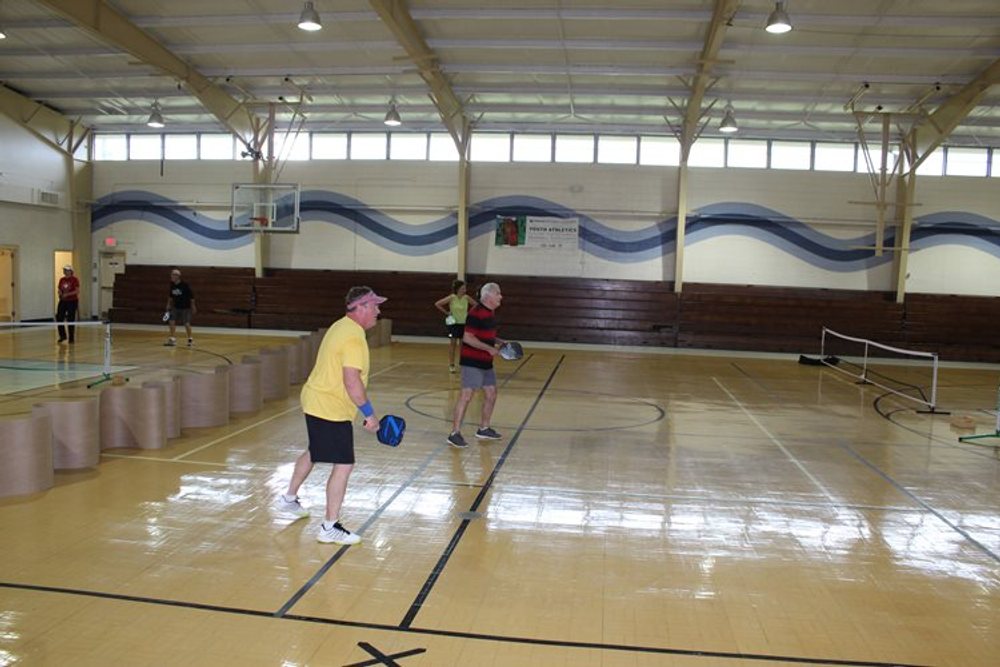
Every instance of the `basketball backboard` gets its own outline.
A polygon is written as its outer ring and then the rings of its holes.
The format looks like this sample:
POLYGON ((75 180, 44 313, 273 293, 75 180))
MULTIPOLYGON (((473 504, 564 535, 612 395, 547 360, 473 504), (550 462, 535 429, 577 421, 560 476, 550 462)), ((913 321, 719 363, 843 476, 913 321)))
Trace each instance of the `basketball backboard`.
POLYGON ((249 231, 269 233, 295 233, 299 232, 300 212, 300 186, 296 184, 257 184, 237 183, 232 185, 232 206, 230 218, 230 229, 237 231, 249 231))

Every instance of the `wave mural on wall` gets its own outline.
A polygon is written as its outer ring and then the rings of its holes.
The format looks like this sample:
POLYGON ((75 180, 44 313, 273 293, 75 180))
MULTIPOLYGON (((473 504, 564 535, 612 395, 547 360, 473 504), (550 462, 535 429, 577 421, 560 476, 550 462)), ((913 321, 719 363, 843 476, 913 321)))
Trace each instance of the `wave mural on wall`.
MULTIPOLYGON (((687 220, 686 239, 687 246, 712 238, 731 236, 751 238, 771 245, 809 264, 831 271, 859 271, 892 261, 892 254, 874 255, 874 232, 847 238, 837 238, 774 210, 740 201, 711 204, 690 213, 687 220)), ((631 230, 614 229, 587 215, 541 197, 511 195, 484 200, 469 207, 469 238, 493 233, 496 216, 530 215, 579 219, 581 251, 617 264, 647 261, 674 252, 677 222, 673 217, 631 230)), ((407 256, 427 256, 455 247, 457 232, 455 213, 421 224, 404 223, 353 198, 328 190, 303 190, 300 199, 301 222, 322 222, 342 227, 387 250, 407 256)), ((230 230, 228 216, 216 219, 188 206, 147 191, 131 190, 101 197, 92 207, 92 228, 94 232, 120 221, 136 221, 159 226, 203 247, 221 250, 238 248, 252 243, 251 232, 230 230)), ((969 246, 1000 258, 1000 221, 961 211, 935 213, 915 219, 910 245, 914 251, 941 245, 969 246)), ((893 227, 888 227, 884 244, 888 248, 896 244, 893 227)))

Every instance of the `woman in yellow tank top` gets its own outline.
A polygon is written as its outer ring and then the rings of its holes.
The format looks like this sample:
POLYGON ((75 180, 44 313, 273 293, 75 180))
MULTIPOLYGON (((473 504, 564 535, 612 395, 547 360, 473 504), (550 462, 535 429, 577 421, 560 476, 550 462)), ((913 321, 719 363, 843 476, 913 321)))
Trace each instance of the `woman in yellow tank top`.
POLYGON ((464 326, 469 307, 477 305, 475 299, 468 295, 465 283, 461 280, 454 280, 452 286, 452 293, 435 302, 435 307, 446 316, 445 321, 450 341, 449 354, 449 372, 456 373, 456 354, 462 339, 464 331, 464 326))

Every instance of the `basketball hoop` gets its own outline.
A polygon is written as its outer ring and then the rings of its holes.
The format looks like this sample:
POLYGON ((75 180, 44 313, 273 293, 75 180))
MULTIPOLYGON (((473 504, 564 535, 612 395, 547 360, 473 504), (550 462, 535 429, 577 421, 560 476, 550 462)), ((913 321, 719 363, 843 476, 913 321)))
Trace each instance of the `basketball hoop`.
POLYGON ((252 217, 248 219, 255 226, 259 228, 267 228, 269 225, 269 218, 266 216, 261 216, 257 217, 252 217))

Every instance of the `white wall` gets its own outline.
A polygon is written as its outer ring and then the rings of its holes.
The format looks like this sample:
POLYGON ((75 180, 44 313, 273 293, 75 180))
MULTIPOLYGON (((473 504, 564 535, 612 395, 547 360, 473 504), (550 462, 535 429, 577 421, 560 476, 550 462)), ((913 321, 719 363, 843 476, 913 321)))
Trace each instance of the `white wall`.
MULTIPOLYGON (((673 279, 677 169, 658 167, 487 163, 472 165, 468 270, 477 273, 601 277, 660 280, 673 279), (579 251, 554 253, 494 246, 494 216, 513 212, 579 218, 582 238, 579 251)), ((691 170, 684 281, 878 290, 894 290, 893 254, 874 255, 875 212, 873 206, 854 203, 875 199, 866 174, 703 168, 691 170)), ((456 265, 455 208, 457 200, 457 166, 453 163, 362 161, 287 163, 279 181, 301 183, 303 194, 301 233, 269 236, 266 264, 273 267, 454 272, 456 265)), ((162 177, 159 163, 103 162, 95 165, 95 194, 98 200, 133 198, 139 204, 94 210, 94 244, 113 234, 132 263, 253 266, 252 237, 227 232, 231 183, 251 181, 250 164, 222 162, 165 162, 162 177)), ((925 177, 918 182, 916 220, 908 290, 1000 296, 1000 178, 925 177)), ((888 226, 885 245, 894 245, 894 228, 888 226)))
POLYGON ((71 214, 65 204, 69 189, 68 158, 5 116, 0 114, 0 237, 0 245, 16 246, 18 250, 15 281, 18 292, 18 320, 52 318, 55 289, 53 278, 54 254, 55 250, 71 250, 73 245, 71 214), (60 193, 62 203, 57 207, 32 204, 37 190, 60 193))

